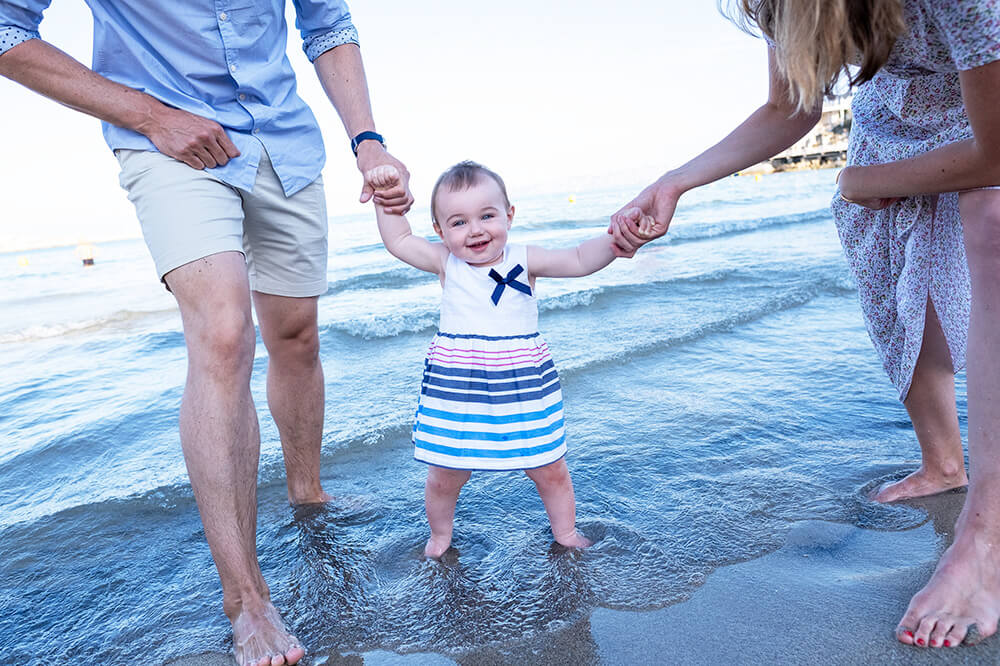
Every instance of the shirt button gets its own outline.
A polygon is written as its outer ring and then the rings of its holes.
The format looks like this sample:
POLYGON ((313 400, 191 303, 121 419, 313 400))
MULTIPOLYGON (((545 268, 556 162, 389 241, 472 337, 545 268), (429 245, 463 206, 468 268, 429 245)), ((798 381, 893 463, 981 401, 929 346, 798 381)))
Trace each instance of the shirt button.
POLYGON ((221 12, 219 15, 219 19, 222 21, 226 21, 228 18, 228 14, 225 12, 221 12))
POLYGON ((235 72, 237 70, 237 66, 235 64, 231 64, 229 68, 231 72, 235 72))
POLYGON ((239 100, 241 101, 245 101, 246 99, 246 94, 240 93, 238 96, 239 100))

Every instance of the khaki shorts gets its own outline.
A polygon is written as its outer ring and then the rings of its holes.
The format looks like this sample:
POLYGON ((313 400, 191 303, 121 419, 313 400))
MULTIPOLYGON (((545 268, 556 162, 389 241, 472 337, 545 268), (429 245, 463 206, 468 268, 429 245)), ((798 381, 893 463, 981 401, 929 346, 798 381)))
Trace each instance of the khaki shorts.
POLYGON ((256 179, 252 192, 230 186, 203 170, 197 170, 155 151, 120 149, 115 152, 121 166, 120 183, 135 206, 145 240, 161 279, 173 269, 213 254, 229 251, 240 251, 246 258, 251 289, 268 294, 295 297, 319 296, 327 291, 327 221, 325 196, 321 178, 287 198, 266 152, 262 151, 256 179))

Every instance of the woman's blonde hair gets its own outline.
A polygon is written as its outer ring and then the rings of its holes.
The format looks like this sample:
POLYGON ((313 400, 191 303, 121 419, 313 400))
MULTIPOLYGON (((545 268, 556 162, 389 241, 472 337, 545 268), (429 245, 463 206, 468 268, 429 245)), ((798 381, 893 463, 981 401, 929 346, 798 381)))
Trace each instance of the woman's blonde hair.
POLYGON ((813 109, 820 105, 823 95, 830 95, 842 72, 846 72, 850 85, 870 80, 887 60, 898 36, 906 30, 901 0, 719 0, 720 10, 746 31, 752 32, 755 25, 774 45, 779 69, 788 81, 790 100, 799 111, 813 109), (853 74, 846 68, 849 63, 858 65, 859 69, 853 74))

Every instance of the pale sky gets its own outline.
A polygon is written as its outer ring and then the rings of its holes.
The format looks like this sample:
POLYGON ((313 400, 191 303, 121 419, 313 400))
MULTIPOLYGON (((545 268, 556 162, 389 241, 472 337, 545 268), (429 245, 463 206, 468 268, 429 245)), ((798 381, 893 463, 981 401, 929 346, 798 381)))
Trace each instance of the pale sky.
MULTIPOLYGON (((390 151, 409 167, 417 206, 426 206, 430 188, 441 170, 462 159, 476 159, 502 174, 512 194, 577 193, 596 188, 640 186, 721 138, 766 98, 766 48, 762 40, 750 38, 718 14, 714 0, 620 0, 614 3, 593 1, 511 0, 505 2, 383 0, 353 3, 350 8, 361 39, 377 127, 386 138, 390 151)), ((118 165, 102 138, 99 121, 60 106, 5 79, 0 79, 3 158, 0 162, 0 252, 32 247, 139 236, 134 210, 118 184, 118 165)), ((360 181, 343 127, 322 91, 292 27, 288 50, 298 77, 300 94, 311 106, 323 130, 328 155, 324 176, 331 216, 365 211, 357 202, 360 181)), ((42 37, 89 65, 93 22, 81 0, 54 0, 41 27, 42 37)))

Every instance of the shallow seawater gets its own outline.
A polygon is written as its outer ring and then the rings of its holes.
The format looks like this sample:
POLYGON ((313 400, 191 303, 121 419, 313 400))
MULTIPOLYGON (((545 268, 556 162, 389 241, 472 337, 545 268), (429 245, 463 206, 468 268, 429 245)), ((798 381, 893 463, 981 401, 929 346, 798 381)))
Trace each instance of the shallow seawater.
MULTIPOLYGON (((439 290, 433 279, 392 261, 376 243, 368 218, 334 220, 329 293, 319 300, 327 399, 323 462, 324 487, 337 498, 329 506, 292 509, 286 502, 278 437, 264 400, 265 350, 259 342, 253 384, 263 433, 258 540, 260 560, 277 606, 312 652, 440 652, 457 658, 475 649, 505 645, 578 624, 596 607, 650 609, 689 599, 715 568, 775 551, 797 520, 832 520, 878 530, 906 530, 928 519, 915 507, 875 505, 864 498, 867 486, 916 466, 919 456, 910 424, 870 345, 827 209, 829 173, 803 173, 719 182, 685 201, 668 238, 590 278, 540 282, 541 327, 561 373, 580 529, 596 543, 587 551, 567 551, 552 542, 542 503, 524 473, 475 473, 459 499, 453 548, 439 563, 419 557, 428 533, 421 503, 425 467, 413 461, 409 433, 424 351, 434 331, 439 290)), ((0 358, 7 380, 0 388, 0 653, 14 663, 125 662, 142 653, 144 664, 231 646, 219 587, 180 454, 175 422, 185 373, 183 341, 172 300, 156 286, 140 242, 109 245, 92 273, 71 265, 72 249, 36 252, 29 270, 11 268, 14 257, 0 254, 0 304, 10 316, 0 322, 0 358)), ((578 198, 574 206, 557 196, 520 203, 514 241, 563 246, 603 230, 603 220, 629 193, 611 192, 578 198)), ((960 413, 964 413, 964 380, 959 380, 960 413)))

